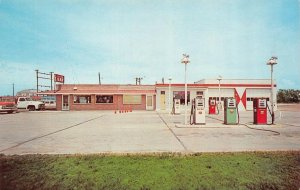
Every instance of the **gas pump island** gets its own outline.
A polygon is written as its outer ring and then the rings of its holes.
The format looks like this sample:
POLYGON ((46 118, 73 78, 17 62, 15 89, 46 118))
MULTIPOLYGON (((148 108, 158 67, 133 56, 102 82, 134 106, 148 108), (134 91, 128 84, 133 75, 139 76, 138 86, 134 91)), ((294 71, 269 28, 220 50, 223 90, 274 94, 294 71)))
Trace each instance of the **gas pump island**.
POLYGON ((229 124, 235 125, 239 123, 239 115, 237 106, 235 98, 225 98, 224 101, 224 124, 228 125, 229 124))
POLYGON ((192 100, 191 114, 190 119, 190 124, 205 124, 205 99, 200 97, 196 97, 196 98, 192 100))
POLYGON ((267 124, 267 99, 265 98, 255 98, 253 101, 253 117, 254 115, 253 122, 255 124, 267 124))

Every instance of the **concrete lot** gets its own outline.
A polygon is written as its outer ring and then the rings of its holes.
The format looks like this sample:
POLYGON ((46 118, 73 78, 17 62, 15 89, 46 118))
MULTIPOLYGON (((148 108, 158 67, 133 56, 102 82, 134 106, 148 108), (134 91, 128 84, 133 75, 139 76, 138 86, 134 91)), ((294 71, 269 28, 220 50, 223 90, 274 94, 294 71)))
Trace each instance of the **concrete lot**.
MULTIPOLYGON (((198 152, 233 151, 276 150, 300 150, 300 109, 288 109, 285 107, 284 111, 280 111, 276 112, 276 125, 271 125, 259 126, 251 124, 246 125, 223 125, 221 120, 223 120, 223 112, 219 115, 211 115, 207 116, 207 124, 199 126, 183 126, 184 115, 170 115, 164 112, 146 111, 118 114, 111 111, 98 111, 58 112, 54 111, 34 112, 23 112, 16 114, 0 114, 0 153, 9 154, 30 154, 34 153, 49 154, 95 153, 104 152, 198 152), (262 131, 264 130, 274 130, 272 131, 262 131), (247 127, 256 128, 251 129, 247 127)), ((242 112, 240 115, 240 123, 246 123, 252 122, 252 112, 242 112)))

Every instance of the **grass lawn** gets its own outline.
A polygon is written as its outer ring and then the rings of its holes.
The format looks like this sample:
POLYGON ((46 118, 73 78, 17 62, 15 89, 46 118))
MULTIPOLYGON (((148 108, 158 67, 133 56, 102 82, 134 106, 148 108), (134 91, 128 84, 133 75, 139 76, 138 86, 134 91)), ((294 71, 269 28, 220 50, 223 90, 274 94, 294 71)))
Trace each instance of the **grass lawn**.
POLYGON ((168 153, 139 155, 140 154, 116 155, 105 154, 89 155, 36 155, 10 156, 0 155, 0 189, 114 189, 118 190, 127 189, 151 189, 155 190, 160 189, 213 189, 293 189, 298 190, 300 187, 300 152, 243 152, 241 153, 201 153, 190 155, 185 155, 168 153))

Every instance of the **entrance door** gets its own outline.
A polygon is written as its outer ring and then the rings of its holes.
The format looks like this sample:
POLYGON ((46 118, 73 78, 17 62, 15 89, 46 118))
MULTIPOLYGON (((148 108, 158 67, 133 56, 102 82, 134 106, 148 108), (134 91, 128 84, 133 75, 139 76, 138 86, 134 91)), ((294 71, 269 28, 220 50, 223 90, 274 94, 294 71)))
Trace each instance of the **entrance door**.
POLYGON ((165 91, 161 91, 160 98, 160 110, 165 110, 166 109, 165 100, 165 91))
POLYGON ((146 110, 153 110, 154 106, 153 108, 153 96, 151 95, 147 95, 146 98, 146 110))
POLYGON ((63 95, 62 98, 62 110, 67 111, 69 110, 69 95, 63 95))

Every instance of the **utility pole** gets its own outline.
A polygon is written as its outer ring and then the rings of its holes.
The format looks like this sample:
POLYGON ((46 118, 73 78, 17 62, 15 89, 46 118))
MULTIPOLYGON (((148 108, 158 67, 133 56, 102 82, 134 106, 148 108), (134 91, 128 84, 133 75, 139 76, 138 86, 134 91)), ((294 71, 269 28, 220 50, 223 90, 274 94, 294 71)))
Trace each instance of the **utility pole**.
POLYGON ((15 93, 14 90, 15 92, 14 87, 14 83, 12 84, 13 86, 13 98, 15 95, 15 93))
POLYGON ((51 92, 53 89, 53 73, 55 72, 50 72, 50 76, 51 84, 51 92))
POLYGON ((39 81, 38 83, 39 77, 38 76, 39 70, 38 69, 34 71, 36 71, 36 78, 37 84, 36 82, 37 88, 36 86, 37 90, 37 94, 39 91, 38 89, 39 85, 39 81))
POLYGON ((39 87, 44 88, 42 87, 50 88, 51 90, 53 89, 53 85, 52 82, 53 78, 52 76, 53 72, 47 73, 39 72, 38 68, 36 71, 35 69, 36 73, 36 86, 37 90, 36 91, 38 95, 39 91, 39 87), (51 81, 51 85, 50 86, 48 85, 40 85, 39 83, 39 79, 51 80, 49 81, 51 81))

